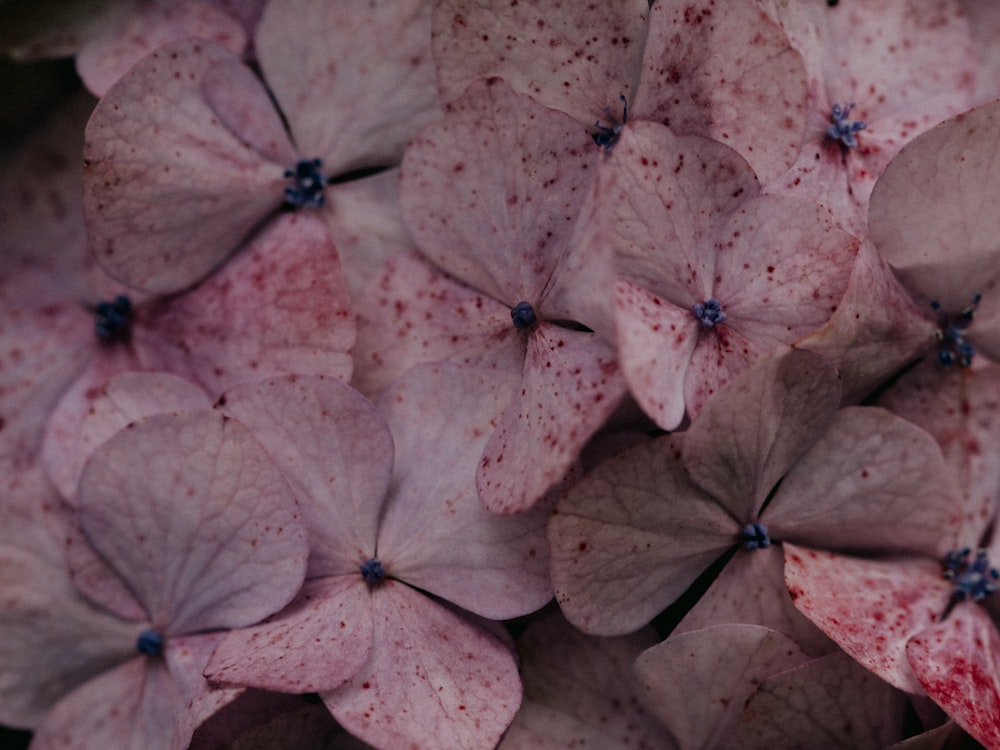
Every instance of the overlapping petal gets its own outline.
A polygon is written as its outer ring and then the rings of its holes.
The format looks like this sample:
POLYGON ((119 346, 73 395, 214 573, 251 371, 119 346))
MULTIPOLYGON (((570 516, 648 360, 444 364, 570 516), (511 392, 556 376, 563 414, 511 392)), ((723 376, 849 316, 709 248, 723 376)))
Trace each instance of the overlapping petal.
MULTIPOLYGON (((98 262, 113 276, 132 285, 157 293, 176 292, 198 281, 235 251, 255 226, 282 203, 284 166, 272 162, 237 132, 233 132, 215 110, 205 80, 216 65, 229 65, 235 59, 232 53, 208 41, 189 40, 165 46, 142 60, 103 97, 88 125, 84 156, 86 163, 83 202, 91 239, 98 262)), ((236 81, 252 87, 243 95, 267 100, 263 86, 243 76, 236 81)))
POLYGON ((374 644, 368 663, 351 681, 339 689, 320 694, 333 715, 351 734, 379 747, 436 746, 455 748, 493 748, 517 711, 521 694, 520 679, 512 652, 496 636, 462 618, 404 584, 386 579, 373 594, 375 633, 374 644))
POLYGON ((501 76, 517 91, 571 115, 585 125, 621 116, 619 94, 631 101, 637 86, 648 21, 649 3, 642 0, 624 2, 580 4, 557 0, 542 7, 526 3, 479 2, 475 3, 447 0, 435 3, 432 40, 442 98, 447 104, 456 100, 476 77, 501 76))
MULTIPOLYGON (((283 476, 246 428, 209 411, 155 416, 133 424, 97 449, 83 470, 79 494, 81 525, 92 545, 129 585, 156 627, 169 634, 252 624, 285 605, 303 582, 308 544, 298 508, 283 476)), ((100 602, 101 591, 86 592, 100 602)))
POLYGON ((324 167, 333 175, 364 167, 384 166, 398 162, 407 141, 423 126, 440 116, 429 40, 431 4, 428 0, 344 0, 333 4, 322 0, 271 0, 258 26, 255 45, 263 73, 288 121, 293 140, 305 158, 321 157, 324 167))

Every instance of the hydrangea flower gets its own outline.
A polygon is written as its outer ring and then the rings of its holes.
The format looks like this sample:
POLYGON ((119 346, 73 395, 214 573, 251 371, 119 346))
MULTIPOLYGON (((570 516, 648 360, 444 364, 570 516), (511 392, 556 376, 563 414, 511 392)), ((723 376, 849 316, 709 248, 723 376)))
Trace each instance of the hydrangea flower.
POLYGON ((441 122, 423 131, 411 144, 404 160, 401 193, 403 212, 419 250, 441 271, 408 256, 389 261, 372 293, 359 306, 359 343, 355 353, 359 388, 373 394, 415 363, 445 360, 493 368, 495 384, 487 383, 483 398, 497 404, 496 427, 477 462, 477 483, 482 501, 495 512, 516 512, 530 507, 568 472, 584 443, 614 409, 625 392, 606 330, 596 323, 606 292, 607 253, 583 237, 578 218, 597 209, 591 190, 595 152, 588 134, 572 119, 513 92, 501 79, 474 83, 441 122), (510 393, 509 382, 515 387, 508 402, 498 402, 491 391, 510 393))
POLYGON ((792 199, 760 195, 760 185, 748 165, 730 148, 697 136, 678 136, 660 124, 638 122, 622 133, 613 156, 599 163, 597 189, 602 204, 583 221, 598 243, 616 251, 616 282, 613 312, 623 373, 643 410, 663 429, 673 430, 688 413, 693 419, 718 390, 763 355, 798 340, 825 324, 840 303, 857 251, 858 241, 836 227, 826 208, 792 199))
MULTIPOLYGON (((794 350, 767 358, 726 387, 686 432, 623 451, 599 466, 560 501, 549 525, 555 595, 568 619, 587 633, 610 635, 634 631, 676 599, 712 562, 734 549, 725 567, 737 570, 757 565, 753 560, 780 556, 773 544, 790 542, 832 549, 920 549, 937 542, 940 526, 952 511, 941 453, 928 434, 882 409, 853 407, 837 411, 840 393, 836 372, 818 355, 794 350), (914 493, 926 500, 915 513, 910 506, 914 493)), ((797 635, 793 617, 780 614, 788 602, 780 588, 756 593, 754 577, 722 575, 715 597, 728 616, 720 621, 764 624, 797 635)))
MULTIPOLYGON (((390 166, 400 158, 405 141, 439 114, 429 50, 429 3, 423 0, 371 3, 359 0, 331 4, 314 0, 271 0, 258 26, 255 43, 260 69, 282 112, 276 110, 263 83, 233 53, 212 43, 192 40, 166 45, 140 62, 103 97, 87 129, 84 205, 96 257, 112 276, 145 290, 162 293, 178 291, 198 281, 241 246, 250 234, 288 202, 290 207, 313 207, 328 224, 334 238, 356 232, 359 221, 350 216, 371 207, 370 187, 327 185, 330 179, 346 179, 360 170, 390 166)), ((387 223, 393 236, 394 212, 389 209, 361 224, 387 223)))
POLYGON ((201 673, 223 630, 250 625, 284 606, 302 585, 309 545, 293 494, 277 467, 245 427, 210 411, 152 417, 129 426, 96 450, 83 471, 79 491, 79 525, 104 565, 102 573, 70 577, 17 547, 3 547, 2 680, 5 707, 18 706, 17 719, 4 715, 4 721, 34 726, 37 747, 96 748, 186 747, 196 725, 239 693, 210 690, 201 673), (53 653, 68 655, 66 660, 52 660, 53 653))
POLYGON ((793 167, 779 179, 764 179, 766 191, 802 197, 824 203, 846 229, 863 235, 871 189, 895 154, 910 140, 933 125, 973 105, 976 63, 969 27, 955 0, 845 3, 831 9, 821 2, 789 3, 778 0, 761 0, 761 4, 781 23, 793 45, 804 57, 809 80, 807 139, 793 167))
POLYGON ((609 3, 551 2, 542 7, 527 3, 492 1, 471 6, 458 0, 446 0, 435 7, 433 42, 443 102, 452 103, 476 77, 496 75, 507 79, 516 90, 571 115, 611 146, 627 122, 650 120, 669 125, 677 134, 698 134, 731 146, 750 163, 762 180, 779 176, 793 163, 800 149, 806 114, 806 77, 802 60, 778 26, 753 3, 730 4, 722 12, 712 0, 660 0, 650 5, 644 0, 609 3))
POLYGON ((83 463, 64 460, 81 436, 80 424, 111 375, 130 370, 166 370, 186 378, 214 397, 233 384, 290 372, 323 372, 346 379, 350 376, 354 325, 336 251, 322 223, 312 216, 282 216, 216 275, 180 296, 151 298, 112 282, 91 260, 82 218, 79 194, 81 177, 73 156, 82 146, 82 130, 90 102, 77 99, 30 142, 0 181, 0 218, 6 229, 0 241, 0 307, 4 311, 0 329, 0 445, 24 455, 36 453, 47 428, 46 450, 53 477, 68 499, 75 493, 75 481, 66 477, 71 465, 78 469, 83 463))
POLYGON ((291 605, 268 622, 224 639, 205 672, 213 681, 297 692, 317 691, 338 721, 355 735, 379 747, 420 746, 493 747, 521 702, 516 664, 505 640, 455 607, 489 619, 511 618, 536 610, 551 597, 544 534, 545 509, 514 516, 496 516, 483 509, 475 493, 474 466, 486 440, 493 406, 450 367, 416 368, 386 393, 380 406, 388 427, 370 402, 336 381, 290 377, 226 392, 219 406, 225 413, 249 424, 286 473, 301 502, 310 531, 312 551, 305 588, 291 605), (449 392, 454 410, 445 415, 430 395, 449 392))

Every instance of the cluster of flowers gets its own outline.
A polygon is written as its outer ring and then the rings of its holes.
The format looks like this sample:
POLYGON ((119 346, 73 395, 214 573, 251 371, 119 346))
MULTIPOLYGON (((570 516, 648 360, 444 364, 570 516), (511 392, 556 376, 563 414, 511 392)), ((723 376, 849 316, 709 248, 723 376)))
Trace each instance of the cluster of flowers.
POLYGON ((69 2, 45 25, 4 5, 11 55, 73 55, 85 85, 0 173, 0 724, 32 730, 32 748, 558 748, 940 748, 974 741, 1000 749, 999 535, 992 529, 1000 495, 1000 101, 1000 5, 991 0, 306 0, 69 2))

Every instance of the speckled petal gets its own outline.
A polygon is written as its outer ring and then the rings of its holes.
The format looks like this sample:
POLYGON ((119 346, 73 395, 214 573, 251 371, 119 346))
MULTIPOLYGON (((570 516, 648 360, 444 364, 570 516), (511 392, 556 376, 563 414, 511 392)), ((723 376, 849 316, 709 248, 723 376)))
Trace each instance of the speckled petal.
POLYGON ((586 442, 603 424, 625 395, 625 387, 612 348, 593 333, 575 331, 543 322, 530 334, 525 357, 521 392, 510 403, 485 448, 477 472, 476 481, 481 500, 488 509, 500 513, 516 513, 532 507, 553 485, 564 477, 586 442))
POLYGON ((424 130, 409 146, 402 167, 401 198, 404 216, 419 249, 441 268, 478 290, 511 307, 524 300, 540 308, 554 271, 571 251, 574 226, 592 181, 599 151, 583 126, 565 114, 544 108, 526 96, 517 95, 501 78, 475 83, 451 108, 443 121, 424 130))
POLYGON ((183 376, 204 387, 212 396, 240 384, 288 374, 323 374, 347 381, 353 367, 349 352, 355 341, 355 326, 337 252, 322 221, 310 215, 284 215, 275 219, 223 268, 185 295, 151 303, 134 325, 135 351, 146 369, 167 370, 183 376))
POLYGON ((308 693, 334 689, 355 675, 368 659, 372 644, 371 596, 360 574, 356 571, 351 574, 308 580, 295 599, 283 610, 257 626, 233 630, 224 635, 205 669, 205 675, 211 682, 242 685, 283 692, 308 693))
POLYGON ((356 370, 352 384, 364 393, 374 396, 414 365, 449 359, 463 364, 494 367, 499 372, 517 376, 522 371, 525 345, 524 339, 512 325, 509 307, 441 272, 416 253, 408 253, 388 260, 366 294, 358 301, 358 328, 357 345, 353 353, 356 370))
POLYGON ((118 22, 106 25, 84 43, 76 58, 77 70, 89 90, 98 96, 103 96, 136 62, 166 43, 195 37, 212 41, 223 46, 236 55, 242 54, 246 45, 246 37, 242 24, 211 3, 200 0, 156 0, 152 2, 134 4, 132 13, 117 18, 118 22))
POLYGON ((635 398, 645 412, 663 429, 675 429, 683 420, 685 413, 684 383, 689 364, 699 340, 701 326, 688 308, 682 308, 627 280, 619 280, 615 287, 614 309, 622 371, 635 398))
POLYGON ((926 558, 871 560, 856 558, 785 544, 785 579, 795 606, 863 666, 891 684, 907 692, 922 695, 924 690, 910 668, 904 652, 910 638, 938 622, 949 601, 951 585, 941 577, 941 564, 926 558))
POLYGON ((682 4, 678 2, 655 3, 651 9, 649 34, 644 54, 642 78, 635 99, 634 118, 662 122, 677 132, 704 135, 732 147, 748 160, 762 181, 781 175, 794 162, 802 143, 806 114, 806 70, 801 56, 792 48, 786 35, 752 2, 717 8, 712 0, 699 0, 682 4))
POLYGON ((608 113, 621 119, 622 109, 619 94, 631 101, 638 81, 650 7, 645 0, 582 4, 566 0, 556 0, 542 6, 495 1, 473 4, 457 0, 435 3, 432 41, 443 99, 447 104, 457 99, 474 79, 494 75, 504 78, 517 91, 531 96, 545 105, 566 112, 590 129, 596 119, 609 126, 608 113))
POLYGON ((388 579, 374 592, 375 641, 369 660, 361 672, 342 688, 320 695, 338 722, 355 736, 378 747, 494 747, 513 718, 521 701, 521 683, 513 655, 498 638, 405 585, 388 579))
POLYGON ((958 604, 946 620, 914 636, 907 645, 906 654, 911 667, 930 697, 936 702, 961 726, 986 747, 1000 747, 1000 636, 994 623, 982 608, 972 603, 958 604))

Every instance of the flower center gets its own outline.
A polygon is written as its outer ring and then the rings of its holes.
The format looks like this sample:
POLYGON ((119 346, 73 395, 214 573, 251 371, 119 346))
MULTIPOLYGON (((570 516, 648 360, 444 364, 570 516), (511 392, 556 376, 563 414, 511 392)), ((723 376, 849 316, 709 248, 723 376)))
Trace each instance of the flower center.
POLYGON ((322 163, 320 158, 309 160, 300 160, 293 169, 286 170, 284 176, 292 182, 284 188, 285 202, 297 208, 308 206, 318 208, 324 206, 324 189, 326 182, 326 178, 320 170, 322 163))
POLYGON ((858 146, 856 134, 868 126, 865 120, 848 120, 851 111, 857 104, 852 102, 842 106, 838 103, 833 105, 830 119, 831 123, 827 128, 826 137, 832 141, 838 141, 842 147, 852 149, 858 146))
POLYGON ((154 629, 146 629, 140 633, 137 639, 136 646, 139 653, 148 656, 159 656, 162 652, 164 644, 164 638, 162 634, 154 629))
POLYGON ((112 301, 102 301, 94 308, 95 316, 95 333, 100 341, 104 343, 126 342, 130 340, 133 309, 129 297, 120 294, 112 301))
POLYGON ((749 551, 766 548, 770 546, 771 542, 766 526, 761 523, 752 523, 744 526, 741 535, 741 541, 744 548, 749 551))
POLYGON ((610 152, 618 140, 622 129, 627 121, 627 98, 621 93, 619 98, 623 106, 623 113, 620 121, 611 113, 610 109, 605 108, 604 112, 610 125, 602 125, 600 121, 595 121, 594 126, 598 131, 593 137, 596 144, 602 147, 606 152, 610 152))
POLYGON ((360 566, 360 571, 365 580, 368 584, 373 585, 380 583, 385 578, 385 571, 381 561, 377 558, 371 558, 360 566))
POLYGON ((704 302, 693 305, 691 309, 693 313, 699 320, 704 327, 713 327, 715 324, 724 322, 727 316, 722 309, 721 303, 716 298, 712 298, 704 302))
POLYGON ((521 301, 514 306, 510 312, 513 323, 517 330, 522 330, 534 324, 537 319, 535 312, 531 304, 525 301, 521 301))
POLYGON ((990 566, 989 560, 985 549, 979 549, 975 557, 970 560, 971 551, 969 547, 961 550, 953 550, 945 556, 943 577, 954 582, 952 600, 956 602, 969 600, 979 601, 998 590, 996 582, 1000 577, 1000 572, 990 566))
POLYGON ((972 324, 975 311, 982 297, 978 293, 974 295, 972 304, 966 308, 952 321, 949 315, 943 310, 938 302, 932 301, 931 306, 934 311, 938 313, 941 323, 940 328, 935 332, 935 336, 938 341, 938 359, 941 365, 948 367, 957 362, 960 366, 969 367, 975 354, 975 350, 965 336, 966 329, 972 324))

